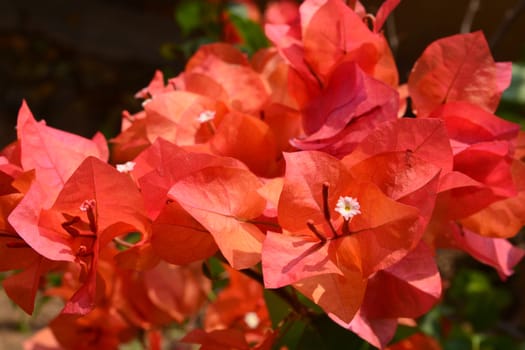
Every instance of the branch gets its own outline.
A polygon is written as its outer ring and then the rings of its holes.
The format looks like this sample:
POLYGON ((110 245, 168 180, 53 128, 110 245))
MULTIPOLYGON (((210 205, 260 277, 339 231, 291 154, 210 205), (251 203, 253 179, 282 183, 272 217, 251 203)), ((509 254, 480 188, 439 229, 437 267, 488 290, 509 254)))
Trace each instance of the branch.
POLYGON ((481 2, 480 0, 470 0, 464 17, 460 28, 460 33, 467 33, 471 32, 472 28, 472 25, 476 14, 479 10, 481 2))
POLYGON ((386 34, 393 54, 396 56, 398 50, 399 44, 399 38, 397 34, 397 28, 395 23, 395 19, 393 14, 390 14, 390 15, 385 24, 386 28, 386 34))
POLYGON ((499 43, 503 37, 505 33, 509 30, 511 26, 525 9, 525 0, 518 0, 514 6, 505 12, 503 20, 498 27, 491 37, 489 41, 490 50, 494 51, 494 49, 499 43))

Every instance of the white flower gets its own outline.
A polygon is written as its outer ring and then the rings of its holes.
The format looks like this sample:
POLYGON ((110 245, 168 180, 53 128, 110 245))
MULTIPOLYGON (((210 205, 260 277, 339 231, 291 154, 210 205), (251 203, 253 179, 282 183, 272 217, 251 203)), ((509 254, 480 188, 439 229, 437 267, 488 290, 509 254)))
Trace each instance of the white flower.
POLYGON ((142 102, 142 107, 144 108, 147 104, 151 102, 153 100, 150 98, 146 99, 142 102))
POLYGON ((255 312, 249 312, 245 314, 244 319, 245 324, 251 329, 253 329, 257 328, 260 322, 260 320, 258 316, 255 312))
POLYGON ((95 199, 88 199, 90 200, 85 200, 80 206, 80 210, 84 212, 86 212, 90 209, 92 209, 95 207, 96 203, 95 199))
POLYGON ((202 124, 203 123, 213 120, 215 116, 216 112, 214 111, 207 110, 203 112, 197 117, 198 122, 202 124))
POLYGON ((116 167, 117 171, 121 173, 126 173, 131 172, 134 168, 136 164, 135 162, 129 161, 123 164, 117 164, 116 167))
POLYGON ((342 215, 345 220, 349 220, 355 216, 361 214, 359 202, 355 198, 347 196, 343 197, 341 196, 338 200, 336 206, 335 211, 342 215))

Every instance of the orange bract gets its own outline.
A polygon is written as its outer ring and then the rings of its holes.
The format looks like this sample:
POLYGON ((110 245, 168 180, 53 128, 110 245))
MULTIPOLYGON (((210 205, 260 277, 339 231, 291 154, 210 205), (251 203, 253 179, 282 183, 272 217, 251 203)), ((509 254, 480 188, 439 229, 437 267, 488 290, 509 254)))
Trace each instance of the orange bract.
POLYGON ((409 90, 418 116, 426 116, 442 104, 449 102, 463 101, 472 103, 490 112, 495 111, 503 91, 510 84, 511 72, 511 63, 495 63, 483 33, 479 31, 473 33, 456 35, 438 40, 429 45, 415 64, 408 81, 409 90))

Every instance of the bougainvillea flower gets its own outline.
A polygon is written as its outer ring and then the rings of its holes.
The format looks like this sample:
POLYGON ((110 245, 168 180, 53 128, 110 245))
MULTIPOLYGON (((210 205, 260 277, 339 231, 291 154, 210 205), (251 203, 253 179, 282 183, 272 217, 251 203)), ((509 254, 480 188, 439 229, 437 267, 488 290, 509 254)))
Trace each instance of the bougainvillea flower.
MULTIPOLYGON (((396 90, 383 83, 368 76, 353 62, 343 62, 336 66, 326 86, 320 92, 308 93, 303 96, 305 102, 299 102, 303 116, 303 126, 306 135, 292 140, 293 145, 304 150, 318 149, 337 156, 345 155, 351 152, 361 140, 383 122, 396 119, 399 107, 399 98, 396 90)), ((300 80, 296 80, 293 88, 296 92, 301 90, 300 80)), ((290 82, 293 82, 294 74, 290 74, 290 82)))
POLYGON ((419 211, 414 207, 397 202, 387 196, 373 183, 354 179, 346 167, 336 159, 323 153, 311 151, 285 154, 287 164, 284 186, 279 200, 278 217, 283 233, 268 232, 263 246, 262 261, 265 284, 269 289, 291 284, 317 303, 326 311, 334 314, 345 322, 349 322, 359 307, 368 277, 377 271, 393 265, 415 246, 414 237, 420 237, 421 233, 410 228, 418 221, 419 211), (335 211, 337 201, 347 196, 359 201, 360 213, 347 221, 335 211))
POLYGON ((450 142, 454 155, 454 165, 452 173, 445 174, 440 185, 440 196, 438 200, 438 207, 442 207, 450 219, 458 219, 471 215, 496 201, 515 196, 517 192, 511 172, 515 142, 519 129, 519 125, 504 120, 478 107, 466 102, 457 102, 446 104, 438 108, 429 115, 443 120, 450 138, 450 142))
MULTIPOLYGON (((160 70, 136 97, 142 100, 143 111, 123 114, 121 134, 112 140, 112 165, 108 165, 108 147, 101 133, 90 140, 55 129, 35 120, 24 101, 17 123, 18 140, 0 151, 0 271, 8 271, 2 283, 9 297, 27 312, 33 311, 36 291, 65 300, 64 310, 43 334, 41 346, 71 349, 113 349, 137 336, 151 350, 160 350, 165 328, 177 322, 188 334, 181 341, 201 344, 203 349, 271 349, 276 340, 287 342, 298 324, 321 336, 326 316, 376 347, 385 349, 402 322, 414 323, 440 299, 441 283, 433 252, 439 248, 459 249, 497 270, 502 280, 510 276, 525 252, 508 241, 525 225, 525 135, 518 126, 493 114, 512 74, 510 63, 495 63, 482 32, 453 36, 431 43, 416 63, 406 85, 399 87, 396 64, 383 32, 384 24, 401 0, 384 0, 374 18, 359 0, 306 0, 299 4, 286 0, 269 5, 264 31, 274 45, 249 57, 231 44, 203 44, 189 60, 183 72, 166 82, 160 70), (214 255, 225 259, 229 285, 204 277, 202 261, 214 255), (275 294, 291 305, 269 315, 264 297, 279 305, 263 288, 281 288, 275 294), (263 276, 255 265, 261 260, 263 276), (197 320, 203 329, 193 329, 197 320)), ((440 348, 434 341, 419 334, 394 345, 391 349, 440 348)), ((229 40, 241 40, 242 30, 233 29, 234 11, 223 16, 229 40)), ((254 0, 235 0, 249 15, 242 18, 261 19, 254 0)))
POLYGON ((121 344, 130 341, 135 335, 135 330, 131 330, 127 321, 113 308, 96 308, 87 315, 80 317, 73 315, 60 314, 50 322, 49 326, 59 344, 66 349, 80 349, 85 350, 97 348, 102 349, 116 349, 121 344))
MULTIPOLYGON (((42 252, 47 249, 43 246, 33 246, 26 239, 28 235, 36 234, 39 218, 39 213, 42 208, 51 206, 66 181, 86 157, 93 156, 107 161, 108 151, 104 137, 99 133, 91 140, 46 126, 44 120, 37 123, 24 100, 19 111, 17 126, 18 142, 9 152, 11 158, 20 164, 21 169, 9 173, 14 174, 25 170, 25 175, 20 173, 18 177, 11 185, 16 187, 17 192, 23 192, 24 196, 16 208, 9 210, 9 222, 10 232, 24 232, 17 239, 22 245, 18 255, 9 254, 9 256, 23 258, 22 250, 33 257, 27 260, 18 260, 23 264, 28 261, 32 261, 31 265, 17 267, 25 270, 21 273, 13 276, 5 281, 6 289, 16 302, 20 304, 26 312, 31 313, 34 305, 34 297, 39 283, 40 275, 49 269, 52 265, 42 252), (28 253, 32 249, 37 252, 28 253), (29 245, 30 249, 22 247, 29 245)), ((52 242, 47 248, 49 253, 53 246, 52 242)), ((33 244, 40 245, 34 241, 33 244)))
MULTIPOLYGON (((17 147, 20 155, 20 165, 24 171, 34 170, 34 179, 33 184, 11 216, 19 215, 24 216, 23 220, 37 226, 38 213, 41 208, 51 206, 64 184, 85 158, 91 155, 107 162, 108 156, 108 148, 103 136, 99 133, 91 140, 46 126, 44 121, 37 122, 34 118, 25 102, 23 102, 19 112, 17 125, 18 141, 17 147)), ((18 230, 16 225, 12 224, 18 230)))
POLYGON ((453 151, 455 155, 466 149, 469 146, 478 143, 498 141, 506 141, 515 146, 520 127, 518 124, 505 120, 485 110, 478 106, 468 102, 451 102, 439 106, 428 116, 432 118, 438 118, 444 121, 450 140, 453 151))
POLYGON ((263 286, 257 281, 225 265, 229 278, 229 283, 227 287, 220 291, 216 299, 207 307, 205 316, 204 329, 208 332, 220 329, 238 329, 244 332, 246 340, 250 344, 259 344, 265 341, 271 330, 272 325, 263 295, 263 286))
POLYGON ((382 35, 371 31, 359 16, 342 1, 330 0, 320 2, 306 1, 300 6, 301 19, 299 31, 296 27, 300 24, 267 24, 266 29, 267 34, 290 64, 288 79, 289 94, 294 97, 303 116, 303 126, 305 135, 293 139, 292 145, 303 150, 320 150, 341 157, 352 151, 359 142, 381 122, 395 119, 398 112, 399 96, 393 87, 397 87, 397 72, 387 45, 382 35))
POLYGON ((441 350, 442 348, 437 340, 423 333, 416 333, 388 347, 384 350, 413 350, 417 349, 436 350, 441 350))
POLYGON ((354 62, 347 62, 338 65, 324 87, 317 96, 309 96, 308 104, 302 106, 304 115, 303 124, 305 133, 315 139, 323 139, 331 137, 340 132, 355 116, 356 109, 367 97, 364 83, 365 75, 354 62))
POLYGON ((20 168, 7 162, 0 165, 0 260, 0 271, 18 270, 17 272, 7 276, 2 280, 2 285, 7 295, 27 313, 32 314, 34 307, 35 295, 40 286, 41 276, 49 270, 54 264, 37 253, 20 237, 8 221, 8 217, 15 207, 19 204, 34 178, 34 171, 22 172, 20 168))
POLYGON ((135 94, 135 98, 148 99, 152 98, 156 96, 170 91, 173 91, 174 87, 169 84, 165 86, 164 76, 161 70, 156 70, 153 77, 148 86, 142 89, 135 94))
POLYGON ((58 265, 34 251, 14 230, 0 227, 0 271, 18 270, 17 272, 8 276, 2 281, 2 285, 9 298, 24 310, 27 314, 32 314, 34 309, 36 293, 41 286, 41 277, 58 265))
MULTIPOLYGON (((411 158, 417 158, 440 169, 445 174, 453 170, 453 166, 452 151, 449 142, 449 138, 443 121, 428 119, 413 119, 405 118, 383 124, 378 128, 359 144, 356 150, 342 160, 346 166, 351 168, 359 163, 375 156, 379 156, 389 153, 400 153, 409 154, 411 158)), ((399 187, 396 186, 391 190, 400 191, 399 187)))
POLYGON ((504 280, 514 273, 513 269, 521 260, 525 255, 525 250, 514 246, 507 240, 500 238, 483 237, 478 234, 458 225, 452 225, 451 229, 453 237, 451 247, 460 249, 466 252, 479 261, 496 269, 500 278, 504 280))
MULTIPOLYGON (((496 209, 498 205, 515 225, 523 219, 519 209, 513 209, 517 204, 518 208, 522 200, 519 195, 520 181, 516 175, 520 172, 520 166, 513 156, 519 129, 518 125, 501 119, 489 112, 468 102, 448 102, 430 113, 430 117, 443 120, 450 139, 450 145, 454 154, 454 162, 452 171, 443 173, 440 182, 439 191, 431 221, 425 234, 425 240, 432 246, 462 249, 480 261, 495 267, 503 275, 508 275, 517 261, 513 259, 502 261, 496 257, 494 249, 496 245, 500 245, 497 240, 477 236, 476 231, 483 230, 484 234, 496 237, 513 235, 509 230, 516 226, 509 225, 508 229, 496 234, 490 227, 490 216, 484 224, 480 219, 487 208, 494 203, 496 209), (455 222, 449 220, 460 221, 472 215, 473 219, 464 221, 471 230, 467 234, 459 234, 455 222), (474 216, 479 212, 481 216, 474 216)), ((510 247, 500 247, 504 251, 515 250, 510 247)))
MULTIPOLYGON (((153 274, 156 281, 152 284, 147 282, 143 273, 127 269, 122 269, 115 265, 114 258, 119 252, 113 245, 107 245, 100 250, 97 266, 97 285, 96 306, 92 312, 85 316, 71 315, 60 315, 52 321, 51 328, 57 341, 64 348, 70 348, 74 342, 91 344, 93 346, 109 346, 125 342, 136 336, 139 331, 143 330, 148 340, 155 340, 155 333, 153 327, 174 321, 172 317, 157 307, 152 302, 148 294, 162 284, 165 276, 156 275, 158 268, 153 274), (67 322, 71 322, 71 326, 67 327, 67 322), (142 308, 134 309, 139 304, 142 308)), ((79 276, 82 272, 78 265, 69 264, 61 277, 61 286, 47 289, 46 294, 52 296, 57 296, 67 301, 73 296, 82 284, 79 276)), ((172 284, 172 288, 180 288, 184 283, 172 284)), ((166 298, 166 305, 177 298, 166 298)), ((150 349, 155 349, 150 343, 150 349)))
POLYGON ((91 156, 107 161, 109 153, 104 137, 99 133, 91 140, 47 126, 43 120, 37 123, 24 100, 18 114, 17 131, 20 147, 20 157, 21 165, 24 170, 36 169, 36 180, 49 187, 60 188, 86 157, 91 156))
MULTIPOLYGON (((151 145, 147 133, 147 121, 143 118, 139 119, 131 118, 130 125, 125 129, 123 128, 121 133, 109 141, 112 145, 111 160, 115 163, 122 163, 133 160, 134 158, 149 146, 151 145)), ((130 117, 129 113, 124 113, 123 120, 128 120, 130 117)), ((143 111, 144 116, 145 118, 145 113, 143 111)))
POLYGON ((234 269, 248 268, 256 264, 260 259, 261 248, 264 235, 258 227, 249 221, 261 216, 266 206, 266 200, 256 191, 264 184, 252 173, 246 169, 216 166, 205 168, 190 174, 175 183, 169 191, 168 196, 177 202, 210 232, 222 253, 234 269))
MULTIPOLYGON (((303 127, 306 135, 293 139, 293 145, 304 150, 322 150, 331 154, 341 156, 350 152, 355 146, 360 141, 381 122, 395 119, 398 112, 399 97, 395 89, 381 81, 374 79, 366 68, 359 64, 359 60, 351 54, 343 54, 345 48, 334 49, 340 57, 331 61, 329 67, 324 68, 325 72, 321 74, 314 67, 307 65, 309 61, 302 49, 306 50, 306 41, 303 48, 298 37, 292 44, 291 48, 281 49, 286 52, 291 51, 288 58, 292 67, 288 76, 289 94, 294 97, 303 116, 303 127)), ((303 24, 312 17, 311 22, 315 22, 315 18, 322 17, 321 21, 328 20, 328 12, 339 10, 351 13, 350 17, 356 20, 371 37, 376 37, 355 13, 340 1, 327 1, 318 9, 314 3, 305 2, 301 7, 303 24)), ((323 42, 319 43, 325 49, 338 41, 343 34, 339 33, 333 38, 324 38, 327 27, 339 32, 340 26, 335 26, 330 18, 330 23, 323 24, 323 42)), ((354 49, 358 51, 364 43, 360 41, 355 43, 354 49)), ((311 33, 320 32, 318 28, 311 33)), ((352 43, 353 38, 346 38, 352 43)), ((326 60, 320 60, 324 65, 326 60)))
POLYGON ((412 249, 416 246, 432 216, 440 179, 443 173, 452 172, 452 153, 444 123, 438 120, 424 119, 401 119, 392 122, 384 123, 361 142, 354 152, 342 159, 352 175, 357 179, 372 181, 387 195, 398 202, 413 206, 419 209, 418 224, 411 227, 415 233, 412 249))
POLYGON ((161 261, 156 267, 145 271, 122 270, 117 277, 114 304, 124 317, 135 325, 147 331, 175 322, 182 323, 191 315, 197 312, 206 300, 211 288, 211 282, 204 276, 200 263, 181 266, 172 265, 161 261))
MULTIPOLYGON (((44 257, 56 261, 70 261, 81 265, 86 271, 86 282, 66 305, 64 312, 85 314, 93 308, 96 278, 96 268, 99 250, 116 237, 131 232, 138 232, 149 236, 149 228, 142 198, 133 181, 128 174, 120 173, 114 168, 93 157, 88 157, 67 181, 53 204, 48 207, 44 206, 36 211, 34 207, 20 204, 10 216, 10 222, 27 244, 44 257)), ((37 196, 44 192, 29 192, 24 199, 35 197, 36 203, 46 203, 37 196)))
MULTIPOLYGON (((264 121, 250 115, 233 111, 229 112, 221 102, 198 94, 185 91, 174 91, 155 96, 145 107, 145 118, 137 121, 137 128, 131 127, 113 141, 119 144, 125 141, 125 136, 141 131, 139 126, 144 125, 147 140, 153 144, 158 138, 162 138, 179 146, 190 146, 209 142, 209 151, 219 155, 234 157, 244 162, 251 169, 260 175, 271 176, 279 172, 279 165, 277 161, 280 155, 273 132, 264 121)), ((128 144, 125 149, 119 148, 118 154, 133 152, 144 148, 144 142, 140 142, 130 150, 128 144)))
POLYGON ((515 159, 512 164, 512 177, 518 192, 516 196, 504 199, 493 203, 489 206, 460 221, 462 225, 470 230, 483 236, 490 237, 510 238, 517 234, 521 228, 525 225, 525 164, 515 159))
POLYGON ((259 73, 261 77, 267 86, 270 94, 268 104, 277 104, 293 108, 297 108, 296 103, 289 93, 287 83, 289 67, 279 53, 275 48, 268 48, 257 51, 251 58, 251 64, 254 70, 259 73))
POLYGON ((300 112, 294 109, 278 104, 273 104, 264 109, 264 120, 274 134, 278 149, 282 152, 289 152, 297 150, 292 146, 290 140, 295 139, 304 134, 302 123, 302 116, 300 112))
POLYGON ((176 202, 171 202, 165 206, 156 219, 153 221, 151 243, 156 254, 161 258, 169 263, 181 265, 208 258, 215 254, 218 248, 212 235, 195 219, 176 202))
POLYGON ((382 3, 376 14, 374 22, 374 31, 376 32, 380 32, 382 28, 388 17, 394 9, 398 6, 401 1, 402 0, 387 0, 383 2, 382 3))
POLYGON ((489 112, 494 112, 499 103, 502 92, 509 86, 511 77, 511 62, 496 63, 492 56, 487 42, 482 32, 478 31, 473 33, 455 35, 437 40, 430 44, 416 62, 408 80, 408 86, 414 107, 419 117, 426 116, 442 104, 450 102, 461 101, 469 102, 482 108, 489 112))
POLYGON ((286 58, 294 69, 305 79, 323 84, 337 63, 344 60, 356 62, 365 73, 382 81, 391 86, 397 86, 398 78, 397 71, 392 55, 384 37, 380 34, 370 30, 359 15, 355 12, 342 1, 338 0, 326 0, 324 1, 304 1, 300 7, 300 23, 295 22, 291 25, 281 24, 266 24, 265 30, 268 37, 280 51, 282 56, 286 58))
POLYGON ((172 185, 186 176, 203 168, 219 166, 247 169, 245 165, 235 159, 227 157, 220 157, 205 153, 190 152, 163 139, 159 138, 153 145, 145 150, 134 160, 135 164, 134 168, 130 175, 138 181, 143 196, 148 214, 150 218, 155 219, 165 205, 168 199, 167 195, 172 185))
POLYGON ((393 86, 397 85, 397 72, 392 55, 384 37, 370 30, 360 17, 342 1, 336 0, 328 0, 320 2, 308 1, 300 7, 302 26, 302 38, 304 45, 305 59, 321 77, 325 76, 340 59, 353 60, 368 74, 393 86))
POLYGON ((112 161, 121 163, 132 160, 142 151, 155 142, 157 138, 161 137, 179 145, 193 145, 205 142, 213 135, 214 124, 219 122, 228 109, 221 100, 225 101, 228 97, 222 92, 222 87, 206 76, 201 74, 196 74, 186 77, 185 82, 180 78, 172 81, 164 87, 162 74, 157 72, 150 85, 139 94, 140 97, 148 97, 143 103, 144 110, 132 115, 127 112, 123 113, 121 133, 111 141, 114 146, 112 150, 112 161), (215 121, 211 123, 203 122, 201 115, 213 113, 215 121), (174 91, 178 81, 179 87, 174 91), (209 86, 216 86, 215 90, 209 86))
POLYGON ((0 249, 0 253, 12 255, 11 257, 19 259, 16 265, 10 265, 8 269, 21 269, 22 271, 7 277, 2 281, 2 285, 6 293, 10 299, 24 310, 28 314, 32 314, 34 310, 36 295, 40 287, 41 277, 48 273, 52 268, 56 267, 56 263, 49 260, 38 254, 28 247, 17 247, 9 246, 9 242, 4 243, 5 239, 1 239, 0 244, 5 245, 10 249, 6 253, 4 249, 0 249), (24 252, 14 252, 13 249, 24 250, 24 252), (22 261, 21 259, 28 259, 22 261))
POLYGON ((218 330, 207 332, 201 329, 195 329, 182 338, 181 342, 197 344, 201 345, 200 349, 205 350, 227 350, 231 349, 248 350, 251 348, 246 341, 242 331, 233 329, 223 330, 218 330))
POLYGON ((214 112, 216 122, 219 122, 226 110, 225 106, 221 103, 201 95, 185 91, 172 91, 155 96, 144 108, 146 115, 145 119, 148 139, 152 144, 157 138, 161 137, 180 146, 204 142, 212 135, 207 125, 199 120, 199 115, 209 111, 214 112))
POLYGON ((196 313, 207 299, 211 288, 211 281, 205 277, 200 263, 181 266, 172 265, 161 261, 155 268, 142 272, 138 279, 143 281, 149 298, 156 307, 165 312, 178 322, 183 322, 187 317, 196 313))
POLYGON ((296 2, 286 0, 268 4, 264 14, 265 23, 276 24, 291 24, 299 20, 299 8, 296 2))
POLYGON ((383 348, 392 338, 396 330, 399 318, 417 318, 430 310, 439 299, 441 295, 441 280, 432 251, 421 242, 416 248, 400 261, 386 269, 379 271, 369 278, 364 299, 360 309, 356 316, 351 322, 346 324, 333 315, 328 315, 342 326, 351 330, 376 347, 383 348))
POLYGON ((210 149, 214 154, 232 157, 238 159, 248 166, 248 168, 258 176, 271 177, 278 175, 282 172, 282 159, 273 132, 264 121, 249 115, 236 112, 230 112, 224 118, 217 128, 216 132, 210 140, 210 149))
POLYGON ((192 75, 196 74, 206 76, 217 84, 226 94, 226 99, 222 100, 229 108, 234 109, 240 112, 257 114, 266 103, 269 96, 268 92, 261 76, 251 68, 246 57, 237 49, 234 46, 222 43, 210 44, 201 46, 188 62, 185 71, 178 77, 170 81, 179 89, 185 89, 186 80, 192 80, 192 75))
POLYGON ((235 329, 216 330, 209 332, 207 332, 201 329, 195 329, 182 338, 180 342, 198 344, 202 346, 198 349, 205 350, 229 350, 233 349, 242 350, 271 350, 276 334, 271 332, 263 343, 252 346, 246 342, 243 332, 239 330, 235 329))

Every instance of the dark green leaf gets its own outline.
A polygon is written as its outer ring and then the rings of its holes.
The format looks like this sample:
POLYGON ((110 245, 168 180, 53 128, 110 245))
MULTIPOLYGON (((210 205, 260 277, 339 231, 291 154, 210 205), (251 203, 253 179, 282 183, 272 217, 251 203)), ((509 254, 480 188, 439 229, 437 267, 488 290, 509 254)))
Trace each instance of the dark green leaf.
POLYGON ((322 349, 326 350, 351 349, 359 349, 363 350, 371 348, 369 344, 350 331, 341 327, 335 323, 325 314, 321 314, 312 319, 312 321, 308 326, 303 335, 299 344, 299 349, 322 349))
POLYGON ((243 43, 240 48, 245 51, 250 55, 262 48, 268 47, 269 44, 261 25, 249 19, 243 11, 238 9, 242 6, 233 6, 228 8, 228 16, 231 22, 237 30, 242 40, 243 43))
POLYGON ((267 307, 269 312, 273 327, 277 328, 283 319, 290 314, 291 308, 288 304, 271 289, 264 289, 264 296, 267 307))

